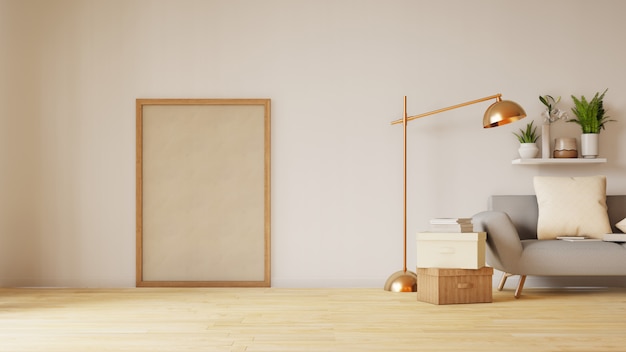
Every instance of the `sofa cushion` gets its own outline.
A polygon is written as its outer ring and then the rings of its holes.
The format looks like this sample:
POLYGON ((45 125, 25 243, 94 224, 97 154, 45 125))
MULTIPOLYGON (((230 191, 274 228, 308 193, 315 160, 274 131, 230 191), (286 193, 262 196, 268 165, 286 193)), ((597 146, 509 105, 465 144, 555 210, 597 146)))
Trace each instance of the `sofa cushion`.
POLYGON ((555 239, 559 236, 583 236, 601 239, 604 234, 612 232, 607 212, 606 197, 606 176, 578 177, 557 177, 535 176, 534 181, 534 186, 537 198, 538 214, 537 235, 538 239, 555 239))

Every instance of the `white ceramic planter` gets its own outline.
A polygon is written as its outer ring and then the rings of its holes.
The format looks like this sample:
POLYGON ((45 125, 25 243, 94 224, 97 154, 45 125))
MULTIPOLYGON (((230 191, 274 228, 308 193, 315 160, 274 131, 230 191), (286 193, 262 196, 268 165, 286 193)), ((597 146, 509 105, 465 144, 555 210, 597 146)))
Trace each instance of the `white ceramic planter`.
POLYGON ((595 133, 587 133, 581 135, 581 154, 583 158, 597 158, 598 154, 599 134, 595 133))
POLYGON ((536 145, 535 143, 521 143, 519 148, 518 150, 519 154, 522 159, 528 159, 535 158, 538 153, 539 149, 536 145))

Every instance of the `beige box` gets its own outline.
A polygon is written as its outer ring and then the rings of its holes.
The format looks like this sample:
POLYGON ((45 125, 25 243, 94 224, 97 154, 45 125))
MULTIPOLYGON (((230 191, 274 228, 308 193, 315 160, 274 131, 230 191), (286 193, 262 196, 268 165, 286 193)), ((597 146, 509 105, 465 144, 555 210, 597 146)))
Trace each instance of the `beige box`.
POLYGON ((486 232, 470 233, 445 233, 425 232, 417 234, 417 261, 416 266, 419 268, 449 268, 472 269, 478 269, 485 266, 485 248, 486 232))
POLYGON ((429 268, 417 268, 417 300, 439 305, 450 304, 483 303, 492 303, 492 283, 493 267, 484 267, 480 269, 451 269, 429 268))

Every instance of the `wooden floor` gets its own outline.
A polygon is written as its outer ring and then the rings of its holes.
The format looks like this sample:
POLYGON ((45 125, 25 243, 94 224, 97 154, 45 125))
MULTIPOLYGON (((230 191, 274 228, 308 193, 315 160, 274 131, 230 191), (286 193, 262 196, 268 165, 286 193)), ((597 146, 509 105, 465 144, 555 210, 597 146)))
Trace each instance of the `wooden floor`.
POLYGON ((194 288, 176 289, 139 288, 106 290, 46 289, 0 289, 0 351, 64 351, 295 351, 596 351, 626 351, 626 289, 613 289, 553 291, 525 289, 521 299, 515 300, 511 291, 494 292, 494 303, 438 306, 416 301, 415 293, 392 293, 379 289, 198 289, 194 288))

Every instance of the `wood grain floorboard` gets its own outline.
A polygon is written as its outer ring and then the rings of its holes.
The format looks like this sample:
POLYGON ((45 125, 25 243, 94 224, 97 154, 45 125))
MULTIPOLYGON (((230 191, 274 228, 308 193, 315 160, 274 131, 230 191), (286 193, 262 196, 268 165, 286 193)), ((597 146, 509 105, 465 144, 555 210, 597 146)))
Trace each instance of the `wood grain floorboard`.
POLYGON ((0 289, 0 352, 41 351, 51 352, 96 351, 349 351, 564 351, 626 351, 626 289, 547 290, 525 289, 522 299, 514 300, 512 291, 494 292, 494 303, 454 305, 435 305, 417 301, 414 293, 392 293, 379 289, 191 288, 139 288, 135 289, 0 289))

